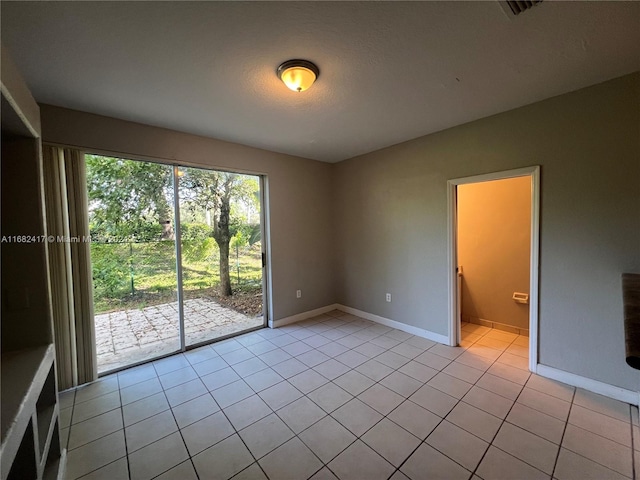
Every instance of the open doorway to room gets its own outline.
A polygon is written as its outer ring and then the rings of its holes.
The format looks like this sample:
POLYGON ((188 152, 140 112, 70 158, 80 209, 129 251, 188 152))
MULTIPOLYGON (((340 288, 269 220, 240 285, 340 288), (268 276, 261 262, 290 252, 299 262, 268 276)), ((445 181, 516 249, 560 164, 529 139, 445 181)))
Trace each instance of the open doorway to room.
POLYGON ((263 215, 264 180, 261 176, 86 154, 95 324, 98 373, 102 374, 151 360, 196 346, 266 326, 263 215))
POLYGON ((537 363, 538 275, 538 256, 539 166, 506 172, 449 180, 450 207, 449 212, 450 236, 449 257, 452 274, 450 283, 451 305, 450 343, 471 348, 495 361, 499 356, 515 367, 534 371, 537 363))

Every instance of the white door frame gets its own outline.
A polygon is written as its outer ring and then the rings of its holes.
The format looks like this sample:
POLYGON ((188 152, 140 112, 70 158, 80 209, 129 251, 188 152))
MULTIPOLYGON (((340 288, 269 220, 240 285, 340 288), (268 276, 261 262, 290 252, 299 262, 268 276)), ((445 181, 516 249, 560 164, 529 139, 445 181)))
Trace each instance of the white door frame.
POLYGON ((457 300, 457 186, 467 184, 527 176, 531 177, 531 230, 530 253, 530 285, 529 308, 529 370, 535 373, 537 368, 538 360, 538 329, 539 307, 539 232, 540 192, 540 166, 531 166, 517 169, 447 180, 448 206, 448 240, 447 249, 448 265, 449 327, 448 336, 451 347, 457 345, 460 338, 460 326, 457 300))

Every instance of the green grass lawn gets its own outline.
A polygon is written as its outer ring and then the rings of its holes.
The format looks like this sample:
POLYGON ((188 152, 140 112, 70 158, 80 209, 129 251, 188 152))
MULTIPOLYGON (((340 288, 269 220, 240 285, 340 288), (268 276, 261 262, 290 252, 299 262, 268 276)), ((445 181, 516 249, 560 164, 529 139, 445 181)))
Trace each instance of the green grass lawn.
MULTIPOLYGON (((175 301, 177 288, 175 246, 171 240, 145 243, 91 243, 91 250, 94 285, 94 309, 96 314, 127 308, 142 308, 151 305, 175 301)), ((185 298, 196 298, 200 294, 211 296, 219 284, 219 251, 213 239, 207 239, 190 242, 183 242, 183 289, 185 298)), ((229 261, 232 287, 235 291, 254 296, 261 292, 262 282, 261 251, 260 242, 250 247, 240 247, 236 258, 236 250, 232 249, 229 261)))

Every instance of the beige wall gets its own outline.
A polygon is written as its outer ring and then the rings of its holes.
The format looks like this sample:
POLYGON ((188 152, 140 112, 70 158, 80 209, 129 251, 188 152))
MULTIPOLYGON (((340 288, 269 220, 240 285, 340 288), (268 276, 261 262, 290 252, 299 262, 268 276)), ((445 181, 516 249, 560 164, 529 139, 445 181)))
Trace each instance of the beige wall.
POLYGON ((334 202, 338 239, 336 271, 337 297, 340 303, 446 336, 448 327, 447 258, 447 180, 541 164, 541 196, 539 361, 543 364, 631 390, 638 389, 638 374, 625 364, 620 274, 640 271, 640 108, 640 73, 627 76, 341 162, 334 167, 334 202), (384 292, 393 293, 393 303, 385 303, 384 292))
POLYGON ((457 222, 458 231, 457 242, 458 263, 463 269, 462 298, 462 315, 525 329, 529 328, 529 305, 514 302, 512 298, 514 292, 529 293, 529 276, 531 225, 531 177, 518 177, 509 179, 461 185, 457 186, 457 222))
POLYGON ((96 115, 41 104, 43 142, 57 143, 89 149, 121 153, 123 157, 132 156, 153 158, 170 162, 266 174, 269 185, 269 206, 271 225, 271 244, 273 315, 275 320, 331 304, 335 298, 333 275, 332 219, 330 209, 331 165, 212 139, 96 115), (302 299, 296 299, 296 289, 302 289, 302 299))

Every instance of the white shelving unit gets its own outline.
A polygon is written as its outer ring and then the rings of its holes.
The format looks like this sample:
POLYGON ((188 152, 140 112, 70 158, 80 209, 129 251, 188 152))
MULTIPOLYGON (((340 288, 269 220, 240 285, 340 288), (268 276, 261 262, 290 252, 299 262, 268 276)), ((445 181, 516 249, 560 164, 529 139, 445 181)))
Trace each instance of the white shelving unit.
POLYGON ((60 443, 58 398, 46 242, 34 240, 44 238, 46 231, 44 211, 39 109, 6 50, 2 46, 1 95, 1 131, 2 139, 0 187, 1 201, 1 235, 9 239, 0 246, 2 300, 1 305, 1 411, 0 480, 39 480, 60 479, 64 478, 65 452, 60 443))

